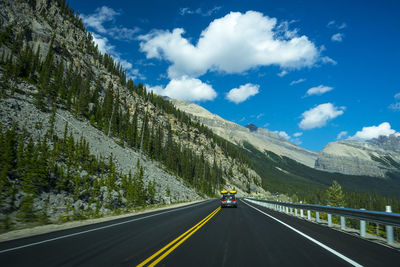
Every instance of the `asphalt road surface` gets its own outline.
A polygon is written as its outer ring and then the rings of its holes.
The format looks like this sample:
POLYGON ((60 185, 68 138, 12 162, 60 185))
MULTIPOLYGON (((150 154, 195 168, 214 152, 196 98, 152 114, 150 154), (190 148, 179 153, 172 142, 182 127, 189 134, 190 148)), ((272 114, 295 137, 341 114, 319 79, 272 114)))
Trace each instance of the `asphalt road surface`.
POLYGON ((144 214, 116 220, 0 243, 0 266, 155 266, 326 266, 400 266, 400 251, 312 223, 239 200, 238 208, 228 208, 220 209, 218 199, 183 207, 144 214))

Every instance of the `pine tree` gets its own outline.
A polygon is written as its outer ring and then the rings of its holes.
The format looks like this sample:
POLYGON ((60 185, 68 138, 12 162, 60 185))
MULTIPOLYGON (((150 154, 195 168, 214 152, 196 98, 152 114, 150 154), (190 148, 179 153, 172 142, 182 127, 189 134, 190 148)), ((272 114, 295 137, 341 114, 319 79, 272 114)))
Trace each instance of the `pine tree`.
POLYGON ((337 181, 334 180, 331 187, 328 188, 326 192, 327 198, 327 203, 328 205, 341 207, 345 206, 345 199, 344 201, 345 196, 340 185, 337 181))

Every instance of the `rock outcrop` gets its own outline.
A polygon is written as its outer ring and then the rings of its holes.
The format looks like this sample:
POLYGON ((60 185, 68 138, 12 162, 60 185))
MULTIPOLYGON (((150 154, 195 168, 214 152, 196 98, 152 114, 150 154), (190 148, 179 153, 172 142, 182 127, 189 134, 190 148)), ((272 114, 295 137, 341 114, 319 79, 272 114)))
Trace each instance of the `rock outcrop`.
POLYGON ((263 152, 266 150, 271 151, 279 155, 288 157, 310 167, 314 167, 318 154, 317 152, 309 151, 290 142, 277 134, 266 129, 260 128, 252 124, 243 127, 235 123, 228 121, 209 111, 198 105, 184 101, 169 98, 170 101, 179 109, 187 113, 200 122, 209 127, 217 134, 224 138, 229 140, 234 143, 241 144, 244 142, 248 142, 258 149, 263 152))
POLYGON ((378 138, 363 142, 351 140, 349 140, 334 142, 328 144, 319 155, 315 163, 315 168, 330 172, 337 172, 352 175, 364 175, 376 177, 386 177, 389 172, 400 172, 400 136, 390 135, 392 136, 381 136, 378 138))

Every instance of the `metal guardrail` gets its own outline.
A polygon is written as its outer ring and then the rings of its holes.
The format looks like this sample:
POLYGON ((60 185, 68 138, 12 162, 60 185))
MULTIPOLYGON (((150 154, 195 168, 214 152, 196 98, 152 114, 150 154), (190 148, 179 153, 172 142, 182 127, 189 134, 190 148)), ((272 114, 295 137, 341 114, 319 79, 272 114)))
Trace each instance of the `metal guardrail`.
POLYGON ((326 213, 328 218, 328 225, 332 227, 332 215, 336 215, 340 216, 341 228, 344 231, 346 226, 345 221, 346 217, 360 220, 360 235, 365 238, 366 232, 366 221, 386 225, 386 230, 387 242, 392 245, 394 241, 393 234, 393 226, 400 227, 400 214, 391 212, 391 207, 386 205, 386 212, 376 211, 372 211, 361 209, 356 209, 340 207, 324 206, 320 205, 296 203, 282 202, 250 198, 245 198, 248 200, 258 202, 258 204, 277 211, 293 214, 293 215, 298 216, 298 211, 300 211, 300 217, 304 217, 303 211, 307 210, 307 219, 311 221, 311 211, 315 211, 315 218, 316 222, 320 222, 319 213, 326 213))

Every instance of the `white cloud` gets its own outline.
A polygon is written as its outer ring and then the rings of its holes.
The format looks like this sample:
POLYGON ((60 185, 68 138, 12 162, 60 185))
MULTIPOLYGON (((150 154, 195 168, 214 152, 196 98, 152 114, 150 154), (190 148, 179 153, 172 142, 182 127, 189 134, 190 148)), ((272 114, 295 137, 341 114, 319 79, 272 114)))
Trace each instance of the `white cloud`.
POLYGON ((230 101, 235 103, 238 104, 245 101, 246 100, 250 97, 255 95, 259 93, 259 85, 255 85, 250 83, 246 83, 248 84, 242 85, 238 88, 234 88, 229 91, 226 96, 226 98, 230 101))
POLYGON ((279 77, 282 77, 288 74, 288 71, 284 70, 281 71, 281 72, 277 74, 279 77))
POLYGON ((336 20, 331 20, 333 21, 329 21, 327 25, 328 28, 330 28, 334 26, 336 22, 334 21, 336 20))
POLYGON ((331 39, 332 41, 341 42, 343 41, 344 34, 342 33, 337 33, 333 35, 332 35, 331 39))
POLYGON ((107 33, 115 39, 120 40, 132 40, 134 39, 134 35, 140 31, 140 28, 136 27, 132 29, 124 27, 113 27, 109 29, 108 29, 107 33))
POLYGON ((192 14, 197 14, 202 16, 207 17, 212 15, 221 9, 221 6, 216 6, 206 11, 203 11, 202 8, 198 8, 195 10, 191 10, 191 9, 187 7, 181 8, 179 10, 179 14, 183 16, 187 14, 191 15, 192 14))
POLYGON ((157 30, 138 37, 140 41, 140 50, 146 54, 147 58, 163 59, 172 63, 168 70, 169 77, 174 78, 185 75, 194 76, 204 75, 208 71, 217 71, 227 73, 241 73, 254 67, 274 65, 287 69, 313 66, 320 58, 320 52, 315 45, 307 36, 293 36, 293 32, 286 31, 282 33, 283 28, 277 25, 277 19, 264 16, 261 12, 249 11, 245 13, 232 12, 221 18, 213 20, 207 28, 203 30, 196 44, 192 44, 189 39, 182 36, 185 32, 181 27, 170 31, 157 30))
POLYGON ((384 122, 377 126, 363 127, 361 131, 357 131, 355 135, 349 138, 349 139, 354 140, 358 140, 362 141, 371 139, 376 138, 380 136, 388 136, 392 134, 396 134, 399 137, 400 133, 398 133, 393 129, 391 129, 391 125, 387 122, 384 122))
POLYGON ((343 29, 347 27, 347 24, 344 22, 339 25, 340 24, 337 24, 335 20, 331 20, 333 21, 329 21, 327 25, 327 28, 332 28, 343 29))
POLYGON ((302 141, 297 137, 299 137, 303 134, 300 132, 298 132, 294 134, 293 135, 294 138, 293 138, 288 134, 284 131, 272 131, 275 133, 289 141, 297 145, 303 144, 302 143, 302 141))
POLYGON ((265 115, 264 113, 261 113, 257 115, 256 118, 259 119, 265 115))
POLYGON ((293 81, 290 83, 290 86, 301 83, 307 80, 303 78, 300 78, 300 79, 293 81))
POLYGON ((329 63, 333 65, 337 65, 337 61, 336 61, 331 58, 327 56, 325 56, 321 58, 321 61, 325 64, 329 63))
POLYGON ((337 140, 341 139, 349 134, 348 133, 347 131, 341 131, 337 136, 336 140, 337 138, 337 140))
POLYGON ((343 114, 345 107, 336 107, 330 103, 325 103, 317 106, 306 111, 301 115, 302 119, 300 123, 299 122, 299 127, 304 130, 307 130, 315 128, 320 128, 326 125, 327 121, 335 118, 343 114))
POLYGON ((82 20, 84 24, 88 27, 90 27, 94 28, 97 32, 101 33, 105 33, 108 31, 104 28, 103 23, 114 20, 114 17, 120 14, 111 8, 107 7, 108 6, 103 6, 101 7, 96 9, 94 14, 88 15, 81 14, 82 20))
POLYGON ((276 133, 280 136, 288 140, 290 139, 290 136, 284 131, 274 131, 274 133, 276 133))
POLYGON ((202 82, 201 80, 184 76, 178 79, 172 79, 164 89, 162 86, 149 87, 151 86, 146 85, 149 91, 152 91, 157 94, 173 98, 178 99, 189 101, 203 101, 212 100, 216 98, 217 94, 211 85, 202 82))
MULTIPOLYGON (((394 111, 400 111, 400 102, 396 102, 394 103, 389 105, 388 108, 394 111)), ((395 101, 396 100, 400 100, 400 91, 398 94, 397 92, 394 96, 395 101)))
POLYGON ((400 111, 400 102, 395 102, 397 103, 394 103, 390 105, 389 104, 389 108, 393 110, 394 111, 400 111))
POLYGON ((114 46, 110 44, 108 38, 102 36, 92 32, 94 44, 98 46, 99 51, 103 54, 106 53, 112 56, 117 63, 118 61, 126 72, 128 80, 131 77, 134 81, 138 78, 142 80, 146 80, 146 77, 139 72, 139 69, 133 69, 133 65, 125 59, 121 58, 121 54, 116 51, 114 46))
POLYGON ((306 93, 306 96, 317 95, 321 95, 334 89, 333 88, 333 87, 326 86, 322 85, 318 85, 320 86, 310 88, 306 93))
POLYGON ((115 48, 113 45, 109 44, 109 42, 107 38, 94 33, 92 33, 93 37, 93 41, 95 45, 97 45, 99 50, 102 54, 107 53, 107 54, 111 54, 115 52, 115 48))
POLYGON ((103 25, 106 23, 115 21, 115 17, 121 14, 120 13, 111 8, 106 6, 101 7, 96 9, 95 13, 88 15, 81 14, 82 22, 88 27, 92 28, 99 33, 108 35, 118 40, 133 40, 136 33, 140 31, 140 28, 136 27, 132 29, 120 26, 116 27, 117 26, 107 28, 103 25))
POLYGON ((131 78, 134 80, 140 79, 141 80, 146 80, 146 77, 141 73, 140 73, 139 69, 135 68, 136 69, 130 69, 128 73, 127 72, 127 77, 128 79, 131 78))

